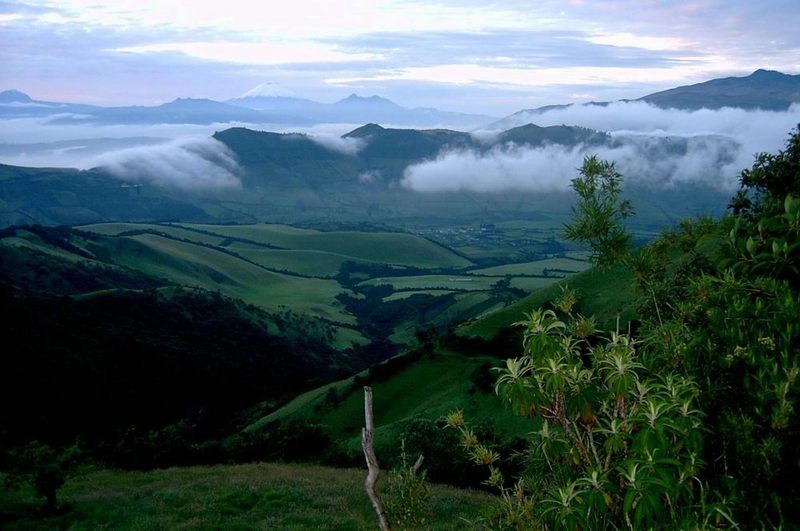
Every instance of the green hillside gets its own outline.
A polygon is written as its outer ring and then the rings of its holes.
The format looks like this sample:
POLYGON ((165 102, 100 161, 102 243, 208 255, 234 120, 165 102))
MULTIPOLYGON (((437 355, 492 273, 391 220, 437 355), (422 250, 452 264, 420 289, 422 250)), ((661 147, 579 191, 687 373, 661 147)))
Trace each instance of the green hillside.
POLYGON ((353 324, 355 319, 341 310, 335 296, 344 291, 336 282, 311 278, 304 278, 273 272, 216 249, 149 234, 127 237, 118 237, 98 248, 97 252, 109 252, 115 262, 182 285, 195 285, 211 290, 218 290, 227 295, 272 311, 286 307, 304 314, 322 317, 338 323, 353 324))
POLYGON ((521 320, 524 313, 543 306, 557 297, 561 291, 561 285, 570 286, 575 290, 578 298, 578 311, 586 315, 594 315, 601 319, 600 324, 607 329, 613 326, 618 314, 623 325, 633 318, 633 280, 631 274, 622 265, 608 270, 590 269, 573 276, 568 279, 535 292, 525 298, 476 320, 465 323, 457 329, 457 334, 464 337, 481 338, 487 340, 493 339, 501 329, 509 327, 513 323, 521 320))
MULTIPOLYGON (((532 424, 504 409, 492 389, 481 382, 494 380, 487 368, 497 365, 502 357, 513 356, 514 352, 488 350, 483 346, 484 355, 475 355, 437 347, 433 353, 397 358, 374 368, 347 379, 332 383, 300 395, 287 404, 250 424, 246 431, 256 432, 275 423, 300 420, 321 425, 334 440, 344 441, 351 450, 357 449, 363 410, 361 386, 367 384, 373 386, 376 414, 377 440, 384 444, 395 442, 405 423, 416 417, 436 419, 455 409, 462 409, 471 421, 490 426, 499 433, 509 435, 525 434, 533 428, 532 424)), ((493 303, 483 291, 456 294, 469 307, 484 303, 484 313, 462 324, 456 331, 458 337, 492 340, 513 323, 522 319, 525 312, 546 305, 561 293, 561 283, 576 289, 578 300, 578 310, 588 315, 609 316, 601 325, 612 328, 618 313, 624 326, 633 316, 632 276, 622 267, 604 271, 589 269, 557 284, 550 280, 547 286, 510 305, 493 303)), ((399 291, 389 297, 397 301, 397 295, 423 295, 425 291, 399 291)), ((378 279, 368 282, 393 281, 408 282, 404 276, 397 279, 378 279)), ((459 301, 447 308, 457 313, 459 301)), ((585 262, 567 260, 577 265, 585 262)))
POLYGON ((517 276, 553 276, 557 277, 561 275, 576 273, 583 271, 589 267, 589 263, 584 260, 580 260, 569 258, 551 258, 531 262, 517 263, 487 268, 470 270, 469 274, 473 275, 496 276, 502 277, 506 275, 517 276))
POLYGON ((494 230, 491 234, 476 233, 480 238, 473 244, 501 250, 507 247, 524 256, 542 258, 523 263, 468 270, 473 263, 442 245, 412 234, 391 232, 324 231, 273 224, 247 225, 219 225, 110 223, 82 226, 83 230, 110 236, 93 250, 109 260, 182 285, 194 285, 226 294, 273 311, 286 308, 304 315, 320 317, 345 326, 337 328, 337 346, 364 343, 364 336, 387 337, 398 344, 411 344, 419 328, 431 328, 442 331, 461 321, 479 317, 524 295, 542 288, 587 265, 581 260, 535 253, 561 249, 558 244, 541 237, 538 229, 527 225, 494 230), (512 239, 523 236, 532 242, 529 252, 522 246, 512 247, 512 239), (497 284, 507 276, 508 285, 497 284))
POLYGON ((151 220, 156 219, 166 220, 178 218, 193 221, 209 221, 213 218, 202 209, 176 192, 149 186, 137 186, 124 183, 107 172, 99 169, 82 171, 62 168, 26 168, 0 164, 0 227, 16 224, 35 223, 54 225, 87 223, 101 219, 151 220))
MULTIPOLYGON (((465 191, 419 192, 405 187, 401 182, 408 168, 434 158, 449 149, 466 149, 480 153, 511 143, 535 146, 558 144, 566 146, 610 144, 606 134, 571 126, 540 127, 530 124, 508 131, 482 144, 463 131, 391 129, 370 124, 345 135, 341 142, 351 142, 352 152, 346 153, 329 148, 307 135, 262 132, 236 127, 215 133, 214 138, 229 148, 238 162, 236 177, 242 186, 210 190, 191 190, 161 182, 157 172, 134 181, 123 181, 106 167, 84 170, 49 168, 30 168, 0 165, 0 227, 28 223, 77 225, 102 222, 261 223, 314 224, 328 228, 334 223, 373 223, 394 228, 431 230, 544 218, 551 220, 550 228, 560 227, 559 217, 569 214, 571 195, 561 192, 500 191, 489 194, 465 191)), ((645 231, 712 207, 718 210, 726 195, 714 187, 684 183, 680 187, 663 188, 633 187, 642 216, 637 221, 645 231)), ((658 148, 650 157, 662 155, 658 148)))
POLYGON ((299 396, 281 408, 255 421, 245 429, 250 432, 256 432, 276 422, 299 420, 322 425, 332 439, 345 442, 350 449, 357 449, 360 444, 360 430, 363 423, 363 385, 370 384, 373 389, 377 444, 396 443, 395 439, 403 424, 417 417, 437 419, 456 409, 462 409, 473 422, 485 424, 506 435, 522 434, 533 429, 532 423, 514 415, 503 407, 490 386, 485 386, 485 381, 490 373, 488 368, 499 363, 498 357, 480 356, 468 356, 452 351, 443 350, 420 357, 408 359, 397 358, 350 378, 329 384, 299 396))
POLYGON ((521 145, 539 146, 553 144, 572 146, 583 143, 589 145, 609 145, 613 143, 610 135, 594 130, 581 127, 561 125, 557 126, 541 127, 530 123, 525 125, 504 131, 499 136, 500 142, 511 142, 521 145))

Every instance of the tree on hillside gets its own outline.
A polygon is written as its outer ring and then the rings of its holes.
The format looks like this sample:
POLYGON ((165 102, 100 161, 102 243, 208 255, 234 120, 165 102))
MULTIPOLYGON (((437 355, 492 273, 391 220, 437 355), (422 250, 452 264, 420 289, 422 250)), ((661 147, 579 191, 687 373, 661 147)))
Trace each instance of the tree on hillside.
POLYGON ((9 467, 6 481, 13 486, 22 483, 29 483, 38 495, 45 499, 44 510, 49 513, 54 512, 58 508, 57 492, 74 470, 80 455, 80 451, 76 445, 60 450, 55 449, 48 445, 36 441, 32 441, 24 446, 9 452, 9 467))
POLYGON ((498 522, 521 529, 535 522, 548 528, 678 528, 736 527, 735 520, 752 527, 792 526, 800 522, 800 491, 796 479, 800 470, 800 421, 796 415, 800 354, 800 131, 794 131, 784 152, 758 155, 753 168, 742 172, 742 189, 732 203, 734 215, 715 221, 705 218, 683 222, 643 249, 632 249, 624 222, 633 210, 621 196, 621 178, 612 164, 589 156, 572 186, 579 196, 574 219, 567 227, 567 236, 590 245, 596 266, 624 262, 634 273, 639 289, 637 336, 596 334, 585 317, 571 313, 577 296, 566 292, 553 310, 536 310, 525 317, 522 357, 508 360, 498 379, 496 391, 517 413, 541 422, 530 447, 531 472, 511 487, 498 471, 499 455, 476 438, 459 411, 450 415, 449 424, 460 431, 463 444, 475 461, 489 467, 488 483, 499 488, 505 501, 498 522))

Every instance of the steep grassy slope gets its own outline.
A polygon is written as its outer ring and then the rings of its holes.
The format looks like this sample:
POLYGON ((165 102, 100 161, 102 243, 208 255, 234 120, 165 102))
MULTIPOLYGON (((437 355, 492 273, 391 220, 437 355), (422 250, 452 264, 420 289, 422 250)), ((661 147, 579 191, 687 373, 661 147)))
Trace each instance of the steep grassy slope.
MULTIPOLYGON (((0 526, 7 530, 56 529, 102 529, 141 530, 145 529, 300 530, 312 529, 371 530, 376 528, 376 521, 363 487, 365 471, 354 469, 335 469, 309 465, 262 464, 228 466, 174 468, 142 472, 99 471, 69 480, 60 491, 63 512, 47 517, 36 511, 40 502, 29 492, 16 493, 0 490, 0 526)), ((496 499, 485 493, 436 485, 434 489, 424 528, 434 530, 462 529, 464 524, 460 517, 475 519, 496 499)))
POLYGON ((492 340, 501 329, 509 327, 515 322, 521 320, 524 313, 545 305, 556 298, 561 291, 561 285, 571 286, 576 292, 578 299, 577 311, 585 315, 595 315, 602 327, 609 328, 614 325, 618 314, 623 325, 633 318, 632 298, 633 292, 633 280, 631 274, 622 265, 607 270, 589 269, 558 283, 535 292, 529 296, 497 311, 478 319, 464 324, 458 328, 457 334, 466 337, 472 337, 492 340))
POLYGON ((157 277, 165 278, 180 285, 195 285, 212 290, 218 290, 227 295, 272 311, 287 307, 304 314, 323 317, 337 323, 354 324, 354 318, 343 311, 334 297, 345 290, 336 282, 311 278, 304 278, 273 272, 216 249, 151 234, 144 234, 136 236, 121 237, 105 241, 102 246, 95 247, 95 252, 108 252, 111 259, 115 262, 157 277))
POLYGON ((362 387, 366 382, 373 387, 377 445, 394 440, 404 423, 418 416, 436 420, 454 409, 462 409, 472 422, 491 426, 501 434, 512 435, 525 433, 533 428, 532 423, 514 415, 504 408, 487 383, 491 380, 489 368, 499 363, 497 357, 479 356, 473 357, 442 349, 435 354, 424 355, 418 359, 405 360, 397 358, 350 378, 329 384, 303 394, 276 411, 257 420, 248 427, 247 431, 258 431, 277 421, 301 420, 324 425, 327 433, 335 440, 343 441, 352 449, 357 449, 360 442, 360 429, 363 424, 363 398, 362 387))

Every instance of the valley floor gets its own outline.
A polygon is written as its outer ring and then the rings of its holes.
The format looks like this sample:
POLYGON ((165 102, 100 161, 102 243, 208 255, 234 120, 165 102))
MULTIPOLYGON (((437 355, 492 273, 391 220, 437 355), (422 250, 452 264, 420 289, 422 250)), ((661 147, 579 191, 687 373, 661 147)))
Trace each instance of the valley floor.
MULTIPOLYGON (((374 529, 378 526, 362 484, 366 470, 330 468, 312 465, 258 463, 254 464, 172 468, 145 472, 98 471, 71 479, 59 491, 60 513, 44 518, 38 510, 40 502, 31 495, 0 490, 0 527, 9 530, 34 529, 115 529, 138 530, 177 529, 270 529, 275 530, 310 529, 347 530, 374 529)), ((476 519, 495 498, 485 493, 434 485, 426 529, 460 529, 466 524, 461 518, 476 519)))

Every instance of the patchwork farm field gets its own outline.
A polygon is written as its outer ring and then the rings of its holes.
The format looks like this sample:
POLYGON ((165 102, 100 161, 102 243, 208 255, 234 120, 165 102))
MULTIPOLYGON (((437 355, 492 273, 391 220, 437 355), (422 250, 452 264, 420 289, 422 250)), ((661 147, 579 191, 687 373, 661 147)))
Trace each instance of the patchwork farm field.
POLYGON ((227 237, 243 239, 284 249, 322 251, 345 256, 353 259, 423 268, 462 268, 471 265, 469 261, 457 255, 445 247, 411 234, 386 232, 331 231, 327 232, 271 224, 226 226, 208 225, 190 225, 182 224, 181 226, 202 230, 227 237))
POLYGON ((586 269, 590 266, 589 261, 567 258, 548 258, 530 262, 509 264, 487 268, 470 270, 469 273, 473 275, 494 276, 549 276, 562 277, 569 274, 577 273, 586 269))
POLYGON ((490 233, 459 230, 429 235, 394 232, 325 231, 274 224, 244 225, 106 223, 82 226, 82 230, 107 237, 95 250, 115 263, 177 284, 217 291, 273 312, 288 311, 325 320, 336 327, 336 344, 342 347, 368 342, 357 326, 365 311, 374 319, 384 319, 377 314, 391 315, 386 334, 394 342, 405 344, 413 341, 416 331, 423 326, 444 327, 491 313, 523 295, 543 288, 588 266, 579 251, 565 250, 553 241, 554 228, 543 226, 544 220, 495 228, 490 233), (466 256, 471 245, 475 247, 474 259, 480 261, 484 248, 491 248, 495 265, 502 255, 505 263, 482 268, 466 256), (354 303, 375 287, 382 290, 376 298, 369 294, 366 303, 354 303), (457 253, 441 241, 443 233, 449 242, 462 247, 457 253), (507 263, 524 256, 529 259, 518 263, 507 263), (426 301, 419 311, 415 310, 422 300, 426 301))

